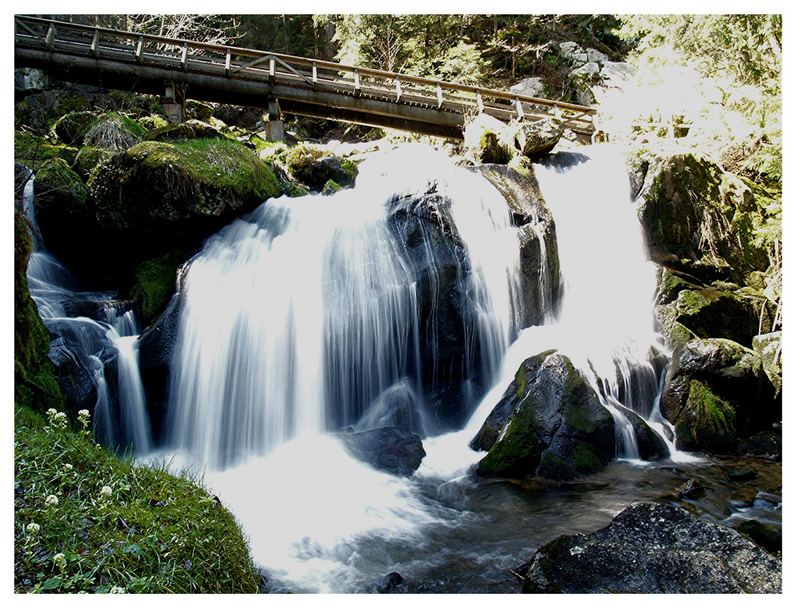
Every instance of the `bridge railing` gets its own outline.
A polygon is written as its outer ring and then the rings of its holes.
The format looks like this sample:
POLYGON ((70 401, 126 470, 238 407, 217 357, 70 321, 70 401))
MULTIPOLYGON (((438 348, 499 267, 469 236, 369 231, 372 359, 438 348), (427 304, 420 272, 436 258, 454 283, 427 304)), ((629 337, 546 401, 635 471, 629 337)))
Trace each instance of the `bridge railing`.
POLYGON ((15 19, 15 42, 19 45, 61 53, 156 66, 231 78, 285 84, 295 87, 321 90, 371 98, 467 115, 485 112, 505 121, 531 119, 554 116, 563 120, 566 126, 579 133, 592 135, 594 108, 554 100, 514 94, 510 92, 315 59, 230 46, 158 36, 18 15, 15 19))

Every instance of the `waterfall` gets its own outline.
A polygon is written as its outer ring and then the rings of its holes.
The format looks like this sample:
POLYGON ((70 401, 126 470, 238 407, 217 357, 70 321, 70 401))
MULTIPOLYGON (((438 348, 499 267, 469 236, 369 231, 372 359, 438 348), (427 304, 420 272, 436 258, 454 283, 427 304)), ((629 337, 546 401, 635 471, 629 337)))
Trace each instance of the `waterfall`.
POLYGON ((132 446, 139 454, 152 450, 152 442, 143 386, 139 372, 137 342, 140 331, 133 312, 128 304, 115 300, 115 293, 80 291, 77 282, 59 260, 46 250, 36 221, 35 208, 35 178, 32 173, 24 186, 22 208, 30 224, 34 248, 28 264, 27 277, 30 294, 45 325, 54 336, 50 351, 51 356, 60 362, 68 363, 82 375, 88 377, 95 388, 94 419, 95 436, 110 448, 125 448, 132 446), (116 356, 116 393, 112 392, 108 379, 108 367, 116 356))
POLYGON ((504 199, 488 182, 428 148, 417 147, 374 156, 362 164, 356 187, 330 196, 273 199, 211 238, 185 274, 178 346, 173 366, 167 432, 174 447, 187 452, 216 469, 265 452, 294 437, 356 424, 365 412, 375 423, 383 420, 379 411, 389 388, 405 388, 428 435, 443 427, 430 406, 431 390, 441 384, 459 387, 461 399, 471 410, 473 389, 491 385, 506 348, 517 332, 519 243, 504 199), (451 322, 439 314, 455 302, 463 318, 460 329, 440 327, 451 322), (443 336, 460 345, 457 352, 441 344, 443 336), (441 302, 442 284, 447 283, 449 303, 441 302))

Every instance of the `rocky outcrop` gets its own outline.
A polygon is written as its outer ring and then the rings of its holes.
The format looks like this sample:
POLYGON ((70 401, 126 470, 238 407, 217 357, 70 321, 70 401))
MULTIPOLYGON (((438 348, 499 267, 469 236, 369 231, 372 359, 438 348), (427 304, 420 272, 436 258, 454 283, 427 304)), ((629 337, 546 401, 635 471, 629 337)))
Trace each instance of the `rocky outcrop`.
POLYGON ((752 244, 753 229, 760 224, 764 212, 761 201, 744 181, 724 171, 717 165, 692 153, 648 159, 642 185, 637 194, 636 201, 650 257, 655 261, 692 275, 704 283, 720 280, 732 280, 742 286, 749 272, 767 269, 768 257, 764 249, 752 244))
POLYGON ((533 557, 525 576, 523 592, 532 593, 781 593, 781 561, 736 531, 695 517, 686 510, 658 503, 641 503, 630 506, 615 518, 610 525, 593 533, 562 536, 541 547, 533 557))
POLYGON ((343 187, 349 187, 353 185, 358 172, 357 166, 351 161, 336 155, 326 150, 305 145, 299 145, 292 148, 286 156, 285 160, 288 171, 294 179, 316 191, 322 191, 330 180, 338 186, 343 187))
POLYGON ((481 163, 508 163, 515 154, 515 137, 514 128, 494 117, 485 113, 481 113, 465 124, 464 135, 464 146, 474 159, 481 163))
POLYGON ((668 369, 661 401, 662 412, 675 425, 678 448, 690 450, 701 449, 716 452, 735 452, 738 441, 759 431, 770 430, 773 424, 780 419, 780 401, 775 399, 774 388, 764 372, 758 354, 732 341, 723 339, 694 339, 674 354, 668 369))
POLYGON ((600 402, 594 391, 577 371, 567 357, 557 353, 538 355, 525 361, 518 371, 514 382, 490 416, 472 445, 489 450, 488 454, 478 463, 477 474, 486 477, 520 477, 537 476, 559 480, 565 480, 598 471, 614 457, 615 428, 612 416, 600 402), (498 440, 491 444, 493 437, 498 440))
POLYGON ((515 143, 520 152, 530 159, 536 159, 548 153, 557 145, 564 133, 564 124, 556 118, 546 118, 541 120, 523 122, 517 128, 515 135, 515 143))
POLYGON ((340 437, 347 451, 355 458, 370 465, 376 469, 400 476, 411 476, 417 469, 426 454, 419 436, 394 427, 386 427, 362 432, 342 433, 340 437))
POLYGON ((485 164, 479 167, 480 172, 503 196, 509 206, 512 222, 516 226, 520 244, 520 278, 522 293, 522 307, 521 318, 523 327, 542 323, 547 313, 552 312, 560 294, 561 286, 560 268, 555 223, 538 186, 533 168, 514 169, 499 164, 485 164))

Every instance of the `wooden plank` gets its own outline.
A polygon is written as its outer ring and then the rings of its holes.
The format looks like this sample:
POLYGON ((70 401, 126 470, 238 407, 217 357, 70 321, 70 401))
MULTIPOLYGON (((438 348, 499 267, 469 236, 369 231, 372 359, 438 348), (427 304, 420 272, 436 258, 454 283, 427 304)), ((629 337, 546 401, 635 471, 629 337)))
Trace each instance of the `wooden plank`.
POLYGON ((187 69, 188 44, 184 44, 182 50, 181 54, 180 65, 183 70, 187 69))
POLYGON ((395 101, 398 102, 400 101, 402 94, 402 90, 401 83, 399 77, 395 77, 394 81, 395 85, 396 99, 395 101))
POLYGON ((231 61, 231 51, 229 48, 226 52, 225 67, 225 73, 227 77, 230 77, 231 61))
POLYGON ((480 90, 476 90, 476 101, 478 112, 481 113, 484 111, 484 106, 480 90))
POLYGON ((313 63, 312 66, 312 82, 317 84, 318 80, 317 64, 313 63))
POLYGON ((55 25, 51 23, 48 28, 45 40, 45 46, 52 51, 55 47, 55 34, 56 30, 55 25))

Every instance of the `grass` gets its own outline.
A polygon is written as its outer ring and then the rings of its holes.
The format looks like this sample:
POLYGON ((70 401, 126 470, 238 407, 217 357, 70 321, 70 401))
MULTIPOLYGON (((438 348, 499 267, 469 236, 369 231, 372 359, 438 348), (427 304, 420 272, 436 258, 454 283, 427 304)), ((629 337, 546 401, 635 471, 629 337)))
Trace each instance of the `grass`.
POLYGON ((15 406, 15 506, 14 535, 16 592, 102 592, 214 593, 257 592, 258 582, 246 542, 233 516, 216 499, 196 483, 172 475, 161 469, 135 466, 129 458, 117 458, 92 441, 86 413, 75 431, 64 416, 52 410, 46 421, 29 407, 15 406))

